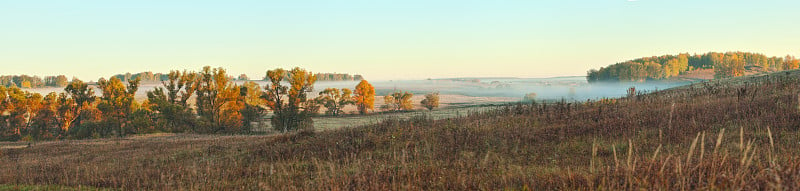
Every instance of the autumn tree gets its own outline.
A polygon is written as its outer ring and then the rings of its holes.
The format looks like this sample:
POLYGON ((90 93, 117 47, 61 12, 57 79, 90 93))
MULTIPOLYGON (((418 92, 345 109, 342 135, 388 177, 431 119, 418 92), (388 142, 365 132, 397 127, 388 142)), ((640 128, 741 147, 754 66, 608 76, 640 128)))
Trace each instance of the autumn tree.
POLYGON ((60 75, 55 78, 54 85, 57 87, 65 87, 69 82, 65 75, 60 75))
POLYGON ((783 61, 782 69, 785 70, 798 69, 799 66, 800 68, 800 60, 799 60, 793 56, 789 55, 787 55, 783 61))
POLYGON ((314 101, 308 99, 307 92, 313 91, 313 85, 316 81, 316 77, 312 73, 298 67, 288 71, 279 68, 267 71, 267 79, 271 82, 265 88, 265 92, 264 97, 266 101, 266 105, 272 110, 274 114, 271 120, 274 129, 285 132, 302 128, 313 128, 311 116, 316 113, 318 107, 314 101), (289 86, 288 87, 281 84, 284 79, 288 80, 289 86))
POLYGON ((157 118, 155 122, 157 126, 165 129, 170 132, 182 132, 196 126, 196 121, 193 113, 187 102, 190 97, 195 93, 196 89, 195 82, 198 74, 190 72, 171 71, 168 75, 168 79, 162 82, 163 87, 157 87, 153 90, 147 92, 148 101, 150 110, 155 111, 157 118))
POLYGON ((167 93, 166 96, 168 102, 173 104, 177 104, 185 107, 189 107, 187 102, 197 89, 198 74, 194 72, 181 71, 171 71, 168 75, 168 80, 162 82, 162 84, 167 93))
POLYGON ((8 125, 8 121, 10 114, 8 110, 10 106, 10 104, 8 100, 7 88, 4 86, 0 86, 0 140, 7 141, 8 141, 6 137, 11 134, 11 128, 9 124, 8 125))
POLYGON ((198 78, 195 82, 196 90, 196 101, 197 113, 204 124, 198 125, 202 129, 196 129, 200 132, 212 133, 225 132, 233 132, 240 131, 242 126, 242 117, 240 111, 244 105, 240 101, 240 87, 234 84, 223 68, 217 68, 211 69, 211 67, 207 66, 198 74, 198 78))
POLYGON ((730 53, 724 55, 722 62, 719 62, 714 65, 715 78, 719 78, 736 77, 744 75, 744 69, 745 63, 743 59, 737 54, 730 53))
POLYGON ((30 125, 28 134, 36 140, 56 139, 64 134, 64 132, 61 128, 61 116, 58 115, 59 101, 59 95, 54 92, 51 92, 42 99, 41 106, 36 114, 32 117, 32 121, 30 125))
POLYGON ((316 98, 316 101, 325 107, 326 107, 326 114, 332 115, 336 116, 342 113, 343 108, 347 105, 355 104, 355 102, 352 96, 352 91, 347 88, 342 89, 334 88, 327 88, 319 93, 319 97, 316 98))
POLYGON ((83 111, 94 109, 92 105, 95 101, 96 97, 94 94, 94 90, 81 80, 77 79, 73 79, 64 89, 67 94, 70 97, 71 101, 64 101, 70 103, 69 107, 69 111, 71 118, 64 122, 65 130, 69 130, 71 127, 80 126, 84 117, 85 119, 87 114, 83 111))
POLYGON ((414 95, 408 92, 394 92, 394 93, 384 96, 384 101, 386 109, 392 110, 394 111, 409 110, 413 109, 413 105, 412 104, 411 99, 414 95))
POLYGON ((435 108, 439 107, 439 94, 438 92, 434 92, 432 93, 426 94, 424 99, 420 102, 422 106, 430 110, 432 110, 435 108))
POLYGON ((369 82, 365 80, 361 80, 361 82, 356 86, 354 100, 360 114, 366 114, 370 110, 374 108, 375 91, 373 86, 369 82))
POLYGON ((0 132, 1 136, 11 140, 17 140, 24 135, 29 135, 29 128, 36 117, 36 115, 41 108, 41 104, 42 96, 37 93, 33 93, 16 88, 11 88, 7 89, 4 89, 1 93, 5 94, 2 103, 2 111, 4 126, 0 132))
POLYGON ((252 123, 256 122, 260 123, 262 119, 265 114, 267 108, 265 108, 266 102, 263 98, 263 93, 260 87, 257 83, 251 81, 243 84, 240 88, 241 93, 240 100, 244 105, 244 106, 240 112, 243 118, 243 124, 244 128, 248 129, 252 128, 252 123))
POLYGON ((134 96, 139 86, 140 78, 137 78, 128 82, 127 86, 118 78, 112 77, 108 80, 101 78, 98 82, 98 86, 102 92, 97 108, 103 113, 103 119, 106 123, 107 127, 116 132, 116 135, 121 137, 128 133, 133 133, 132 128, 129 127, 129 117, 133 112, 133 108, 135 101, 134 96))

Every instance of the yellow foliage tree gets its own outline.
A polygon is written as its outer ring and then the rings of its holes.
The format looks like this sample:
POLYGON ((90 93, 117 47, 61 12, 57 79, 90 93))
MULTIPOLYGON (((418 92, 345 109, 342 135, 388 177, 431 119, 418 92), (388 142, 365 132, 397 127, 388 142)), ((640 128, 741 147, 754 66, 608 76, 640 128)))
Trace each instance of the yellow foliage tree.
POLYGON ((98 86, 102 92, 101 100, 97 107, 103 114, 103 119, 112 127, 105 127, 107 128, 111 128, 116 132, 119 137, 123 136, 128 132, 134 132, 130 129, 126 129, 128 125, 128 116, 132 113, 135 100, 134 99, 135 93, 138 89, 140 78, 129 81, 127 87, 123 83, 119 78, 112 77, 108 80, 107 80, 101 78, 98 82, 98 86))
POLYGON ((274 114, 270 121, 274 129, 285 132, 302 128, 313 129, 313 125, 311 116, 318 111, 318 107, 315 102, 308 99, 307 92, 313 91, 313 85, 316 81, 316 76, 312 73, 298 67, 288 71, 282 69, 268 70, 266 78, 272 83, 265 87, 265 96, 267 106, 272 110, 274 114), (281 84, 284 79, 288 80, 289 86, 288 87, 281 84))
POLYGON ((414 95, 408 92, 394 92, 394 93, 387 95, 384 97, 385 107, 390 110, 398 111, 405 110, 409 110, 413 109, 413 105, 412 104, 411 99, 414 95))
POLYGON ((326 113, 335 116, 341 114, 343 109, 347 105, 349 105, 354 103, 351 90, 346 88, 342 89, 334 88, 327 88, 319 93, 319 96, 315 100, 320 104, 327 108, 326 113))

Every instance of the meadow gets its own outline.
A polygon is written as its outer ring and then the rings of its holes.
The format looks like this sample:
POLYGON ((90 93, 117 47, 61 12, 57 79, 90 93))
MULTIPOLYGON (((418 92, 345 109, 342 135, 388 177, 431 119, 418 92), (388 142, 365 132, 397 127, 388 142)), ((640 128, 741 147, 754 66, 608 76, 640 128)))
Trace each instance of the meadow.
POLYGON ((499 107, 460 114, 452 118, 438 118, 425 113, 409 113, 407 119, 385 118, 374 124, 281 134, 246 135, 151 134, 120 138, 52 141, 0 149, 0 184, 12 189, 18 186, 45 185, 49 188, 99 188, 137 190, 437 190, 492 190, 503 189, 526 190, 630 190, 637 189, 686 190, 800 190, 800 150, 796 149, 800 144, 800 70, 767 74, 709 81, 658 91, 636 92, 618 99, 595 99, 585 102, 555 101, 509 104, 499 107))

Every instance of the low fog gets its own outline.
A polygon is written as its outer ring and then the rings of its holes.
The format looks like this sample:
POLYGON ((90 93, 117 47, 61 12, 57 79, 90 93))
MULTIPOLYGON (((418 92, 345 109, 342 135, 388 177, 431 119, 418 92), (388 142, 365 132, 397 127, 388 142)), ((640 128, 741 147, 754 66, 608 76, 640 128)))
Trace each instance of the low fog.
MULTIPOLYGON (((664 89, 687 84, 689 82, 675 83, 660 82, 648 83, 599 83, 589 84, 582 75, 574 77, 540 78, 465 78, 443 79, 374 81, 369 82, 375 87, 377 96, 382 96, 395 91, 407 91, 419 95, 437 91, 444 95, 460 95, 472 97, 490 97, 513 98, 513 100, 522 100, 528 93, 536 93, 536 100, 557 100, 564 99, 572 101, 584 101, 588 99, 613 98, 624 96, 628 88, 635 87, 637 91, 651 91, 664 89)), ((309 95, 313 97, 326 88, 354 88, 359 81, 320 81, 315 84, 314 91, 309 95)), ((150 91, 162 84, 158 83, 143 83, 137 93, 137 99, 146 99, 146 91, 150 91)), ((40 93, 44 95, 50 92, 63 92, 63 88, 36 88, 28 90, 40 93)), ((255 81, 263 87, 267 82, 262 81, 255 81)), ((95 89, 96 94, 100 96, 100 91, 95 89)), ((237 81, 238 85, 244 82, 237 81)))
POLYGON ((401 91, 407 91, 417 94, 424 94, 430 92, 437 91, 443 94, 452 94, 476 97, 503 97, 523 99, 528 93, 536 93, 536 100, 558 100, 562 99, 578 101, 584 101, 588 99, 611 98, 620 97, 626 95, 628 88, 635 87, 637 91, 651 91, 669 88, 687 84, 689 82, 677 83, 656 82, 654 83, 598 83, 588 84, 584 77, 560 77, 556 78, 472 78, 450 79, 417 80, 405 81, 379 81, 374 83, 377 95, 385 95, 396 90, 401 91))

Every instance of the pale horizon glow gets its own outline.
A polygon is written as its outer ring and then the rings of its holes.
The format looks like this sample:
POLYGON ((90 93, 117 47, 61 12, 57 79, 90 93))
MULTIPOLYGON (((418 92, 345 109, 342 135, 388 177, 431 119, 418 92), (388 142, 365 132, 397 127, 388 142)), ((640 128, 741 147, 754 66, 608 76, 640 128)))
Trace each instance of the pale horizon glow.
POLYGON ((228 1, 177 0, 169 1, 134 1, 70 0, 56 1, 0 1, 0 75, 30 75, 45 76, 62 74, 90 81, 120 73, 149 71, 165 73, 171 70, 199 70, 204 66, 223 67, 232 75, 246 74, 253 79, 263 78, 266 69, 300 67, 315 72, 327 72, 360 74, 369 80, 391 80, 462 77, 536 77, 581 76, 588 70, 635 58, 668 54, 743 51, 761 53, 771 56, 800 55, 800 28, 795 21, 800 15, 800 2, 785 0, 763 1, 728 0, 646 0, 496 1, 458 0, 427 1, 419 0, 394 1, 316 0, 279 1, 236 0, 228 1))

